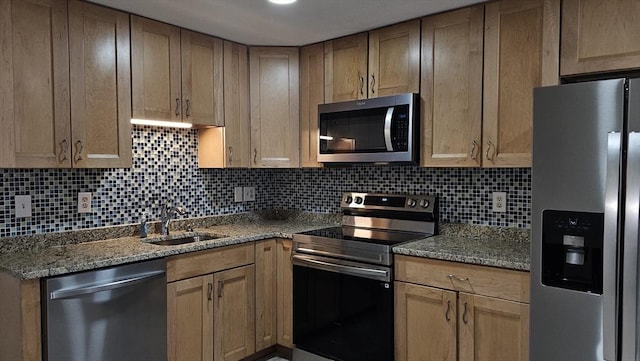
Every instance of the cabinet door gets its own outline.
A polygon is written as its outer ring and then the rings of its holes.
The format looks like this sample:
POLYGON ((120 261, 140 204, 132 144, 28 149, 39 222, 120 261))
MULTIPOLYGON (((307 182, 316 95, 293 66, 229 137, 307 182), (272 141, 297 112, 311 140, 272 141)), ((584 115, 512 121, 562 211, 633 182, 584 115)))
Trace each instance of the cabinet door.
POLYGON ((198 130, 198 164, 200 168, 233 168, 250 166, 250 130, 248 99, 248 56, 247 47, 236 43, 225 41, 223 53, 224 63, 224 127, 203 128, 198 130))
POLYGON ((0 166, 5 167, 32 168, 54 168, 71 166, 70 101, 69 94, 69 66, 67 2, 55 0, 0 0, 0 88, 0 166))
POLYGON ((240 360, 255 353, 255 269, 254 265, 250 265, 220 272, 214 274, 215 295, 214 300, 214 361, 220 361, 240 360))
POLYGON ((459 293, 459 299, 458 312, 460 361, 494 361, 498 360, 513 361, 527 361, 529 354, 529 304, 520 303, 464 293, 459 293))
POLYGON ((223 154, 226 154, 226 167, 250 167, 250 131, 251 133, 249 113, 248 51, 246 46, 225 41, 224 46, 224 103, 225 125, 225 149, 223 154))
POLYGON ((252 167, 299 167, 299 57, 297 48, 272 47, 257 47, 250 49, 250 67, 251 137, 252 167))
POLYGON ((224 126, 223 103, 223 43, 220 39, 182 29, 181 33, 182 95, 183 118, 194 125, 209 126, 224 126))
POLYGON ((196 360, 209 361, 213 359, 213 290, 214 282, 213 275, 207 275, 174 282, 167 284, 168 332, 168 360, 173 361, 181 360, 190 361, 196 360))
POLYGON ((405 361, 456 360, 457 345, 456 340, 456 292, 401 282, 395 282, 395 340, 396 348, 395 352, 397 361, 405 361))
POLYGON ((368 36, 366 32, 328 41, 324 43, 325 89, 325 101, 329 103, 343 101, 361 99, 367 98, 367 76, 368 36))
POLYGON ((532 149, 533 87, 558 84, 559 44, 559 0, 507 0, 488 3, 485 8, 484 81, 483 146, 483 167, 530 167, 532 149))
POLYGON ((293 273, 291 260, 292 252, 292 241, 288 239, 278 239, 276 248, 277 266, 277 344, 291 348, 293 347, 292 339, 293 315, 293 273))
POLYGON ((170 25, 136 16, 131 16, 131 41, 132 51, 131 58, 133 113, 133 118, 172 121, 182 121, 181 93, 180 40, 180 29, 170 25))
POLYGON ((419 93, 420 79, 420 20, 409 21, 369 32, 368 94, 369 98, 409 92, 419 93))
POLYGON ((426 17, 422 20, 422 93, 422 147, 421 162, 423 166, 479 167, 481 163, 482 100, 483 34, 484 7, 480 5, 437 15, 426 17))
POLYGON ((562 5, 562 35, 561 58, 561 75, 569 75, 640 68, 640 42, 636 36, 640 31, 640 2, 633 0, 606 1, 600 0, 563 0, 562 5))
POLYGON ((132 162, 131 145, 131 95, 129 14, 75 0, 71 0, 69 4, 70 40, 70 62, 72 149, 73 166, 93 168, 130 167, 132 162))
POLYGON ((317 163, 318 147, 318 105, 324 103, 324 45, 321 43, 301 48, 300 59, 300 165, 303 167, 322 167, 321 163, 317 163))
POLYGON ((272 346, 276 343, 276 337, 277 327, 276 323, 277 263, 276 239, 255 242, 256 292, 256 352, 272 346))

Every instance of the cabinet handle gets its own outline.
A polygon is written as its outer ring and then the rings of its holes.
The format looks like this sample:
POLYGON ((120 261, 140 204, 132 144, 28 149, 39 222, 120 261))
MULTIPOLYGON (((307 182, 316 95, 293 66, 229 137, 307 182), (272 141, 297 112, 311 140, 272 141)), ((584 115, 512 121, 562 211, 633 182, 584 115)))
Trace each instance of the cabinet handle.
POLYGON ((464 305, 463 318, 462 316, 463 320, 463 323, 466 324, 468 323, 467 312, 467 302, 465 302, 464 305))
POLYGON ((208 283, 208 300, 211 301, 213 296, 213 285, 212 283, 208 283))
POLYGON ((450 321, 450 317, 449 315, 451 306, 451 302, 449 299, 447 302, 447 308, 445 313, 445 317, 446 321, 450 321))
POLYGON ((371 86, 370 84, 371 89, 371 93, 372 95, 375 94, 375 76, 372 72, 371 77, 371 86))
POLYGON ((77 163, 82 160, 83 160, 82 154, 84 146, 82 141, 78 140, 75 144, 76 148, 76 153, 74 159, 75 163, 77 163))
POLYGON ((190 115, 190 111, 191 105, 190 100, 186 100, 186 108, 185 112, 187 119, 190 115))
POLYGON ((359 86, 360 90, 360 94, 363 95, 364 95, 363 89, 364 85, 364 77, 363 77, 361 72, 358 72, 359 86))
POLYGON ((229 164, 232 164, 232 158, 233 154, 232 150, 232 146, 229 146, 229 156, 228 158, 229 164))
POLYGON ((469 280, 469 278, 460 278, 452 274, 449 274, 447 277, 452 280, 454 280, 454 279, 460 282, 468 282, 469 280))
POLYGON ((495 163, 494 159, 495 155, 495 150, 496 148, 494 144, 489 140, 487 143, 487 147, 486 156, 487 160, 489 160, 494 163, 495 163), (491 157, 489 156, 491 148, 494 148, 493 156, 491 157))
POLYGON ((58 157, 59 163, 61 163, 67 160, 68 144, 68 143, 67 139, 64 139, 59 143, 60 147, 60 153, 58 157))
POLYGON ((180 115, 180 99, 178 98, 176 98, 176 104, 175 115, 178 116, 180 115))
POLYGON ((254 158, 253 160, 254 164, 257 164, 257 148, 254 148, 254 158))
POLYGON ((474 139, 472 143, 471 158, 473 160, 477 160, 477 155, 476 150, 478 149, 478 145, 479 145, 477 141, 475 140, 474 139))
POLYGON ((218 298, 220 299, 222 297, 223 289, 223 284, 222 280, 218 280, 218 298))

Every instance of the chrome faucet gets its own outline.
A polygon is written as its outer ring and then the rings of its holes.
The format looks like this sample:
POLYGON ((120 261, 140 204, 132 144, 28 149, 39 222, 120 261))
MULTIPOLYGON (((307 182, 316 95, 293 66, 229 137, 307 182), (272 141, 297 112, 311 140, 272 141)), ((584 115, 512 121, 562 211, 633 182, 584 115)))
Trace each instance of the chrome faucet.
POLYGON ((170 220, 174 218, 178 214, 182 215, 186 214, 186 210, 182 207, 171 207, 168 202, 162 209, 160 218, 161 224, 161 235, 169 235, 169 224, 170 220))

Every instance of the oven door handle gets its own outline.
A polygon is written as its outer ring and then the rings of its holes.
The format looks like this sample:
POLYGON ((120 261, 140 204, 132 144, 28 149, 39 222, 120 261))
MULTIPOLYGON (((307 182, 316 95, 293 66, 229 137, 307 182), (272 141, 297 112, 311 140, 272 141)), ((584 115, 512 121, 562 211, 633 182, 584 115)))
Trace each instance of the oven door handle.
POLYGON ((305 256, 299 255, 292 255, 292 263, 299 266, 308 267, 349 275, 388 282, 391 282, 391 276, 389 271, 385 270, 362 267, 342 264, 320 260, 305 256))

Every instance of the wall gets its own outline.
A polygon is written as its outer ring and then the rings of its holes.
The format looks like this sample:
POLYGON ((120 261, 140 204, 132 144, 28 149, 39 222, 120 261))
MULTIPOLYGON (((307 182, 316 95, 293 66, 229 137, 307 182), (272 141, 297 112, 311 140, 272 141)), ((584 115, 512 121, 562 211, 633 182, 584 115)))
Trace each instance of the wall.
POLYGON ((187 217, 239 213, 264 209, 281 208, 330 213, 339 212, 339 199, 343 191, 418 193, 436 194, 440 197, 441 221, 530 228, 531 174, 530 169, 473 169, 421 168, 413 166, 359 166, 351 168, 307 169, 197 169, 197 131, 140 127, 135 126, 133 132, 133 166, 129 169, 0 169, 0 237, 135 223, 145 211, 157 218, 161 206, 167 202, 185 207, 189 212, 187 217), (14 219, 14 195, 32 195, 33 217, 24 219, 14 219), (490 212, 491 193, 494 189, 508 192, 508 212, 503 215, 490 212), (256 186, 256 202, 233 203, 232 189, 237 186, 256 186), (94 196, 92 204, 93 214, 77 214, 77 192, 92 192, 94 196))

